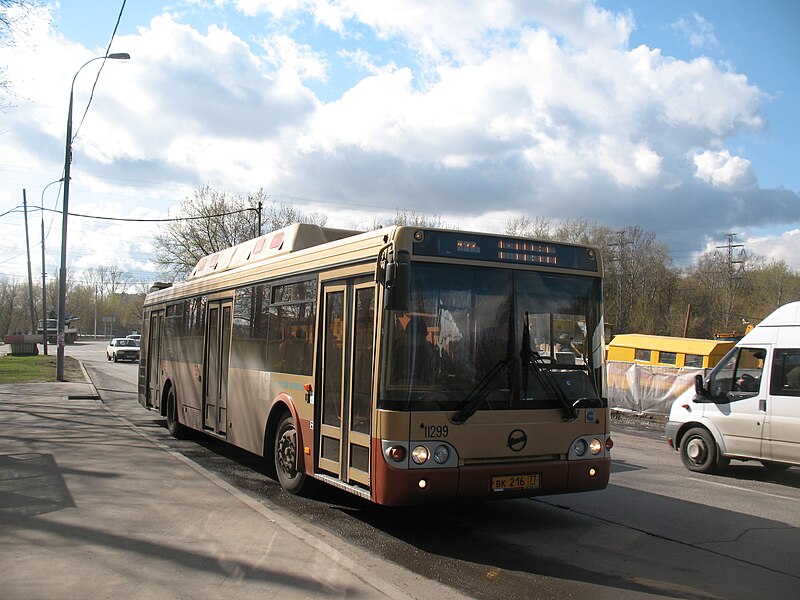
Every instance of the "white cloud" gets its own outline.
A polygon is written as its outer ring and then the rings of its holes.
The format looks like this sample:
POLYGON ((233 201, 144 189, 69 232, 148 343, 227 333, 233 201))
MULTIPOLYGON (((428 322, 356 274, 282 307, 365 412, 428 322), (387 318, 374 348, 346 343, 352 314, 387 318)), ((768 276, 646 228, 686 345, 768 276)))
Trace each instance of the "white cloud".
POLYGON ((315 80, 326 81, 327 62, 320 52, 315 52, 306 44, 299 44, 288 36, 282 34, 266 38, 261 42, 266 54, 267 60, 277 68, 288 68, 295 72, 300 80, 315 80))
POLYGON ((682 18, 672 24, 672 28, 682 34, 690 45, 695 48, 716 48, 720 45, 718 40, 715 35, 713 24, 695 12, 691 16, 682 18))
POLYGON ((800 248, 800 228, 789 230, 777 235, 772 235, 751 237, 746 240, 748 252, 762 256, 775 261, 784 261, 790 269, 796 270, 800 270, 800 255, 797 249, 800 248))
POLYGON ((753 187, 756 182, 751 166, 750 161, 738 156, 732 156, 728 150, 715 151, 707 150, 702 153, 694 155, 693 159, 697 170, 696 175, 700 179, 725 190, 738 190, 753 187))
MULTIPOLYGON (((762 129, 762 92, 745 77, 704 58, 683 62, 646 46, 627 48, 633 17, 604 11, 589 1, 560 2, 366 1, 235 1, 243 15, 270 15, 298 26, 300 11, 309 11, 315 24, 298 33, 259 23, 256 34, 215 26, 201 30, 169 12, 158 15, 132 34, 115 39, 114 50, 132 53, 128 64, 106 64, 75 148, 73 183, 76 197, 87 199, 86 213, 110 205, 122 216, 143 205, 162 213, 202 184, 238 193, 263 189, 279 197, 312 199, 314 210, 330 211, 332 224, 349 227, 355 219, 341 205, 362 206, 361 213, 391 215, 397 207, 439 214, 452 224, 475 223, 501 231, 500 214, 522 214, 556 219, 585 218, 614 226, 638 224, 664 237, 677 231, 698 248, 705 234, 752 222, 792 224, 800 221, 800 203, 795 192, 758 189, 751 162, 722 148, 739 133, 762 129), (338 70, 352 74, 354 64, 362 75, 332 101, 324 101, 312 90, 329 82, 338 70), (325 44, 311 33, 326 26, 325 44)), ((43 185, 59 176, 63 164, 64 124, 70 79, 76 68, 97 54, 40 25, 34 47, 0 51, 21 100, 5 114, 0 146, 0 165, 20 173, 18 185, 33 169, 43 185)), ((85 107, 94 72, 88 66, 76 83, 76 107, 85 107)), ((0 187, 1 210, 19 194, 0 187)))

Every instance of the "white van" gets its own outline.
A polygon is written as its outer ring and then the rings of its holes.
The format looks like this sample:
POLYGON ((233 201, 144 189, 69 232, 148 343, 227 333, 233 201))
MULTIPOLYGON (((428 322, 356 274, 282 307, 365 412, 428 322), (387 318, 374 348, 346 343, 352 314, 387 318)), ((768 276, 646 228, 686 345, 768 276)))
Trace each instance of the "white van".
POLYGON ((684 465, 691 471, 707 473, 733 459, 757 459, 768 469, 781 470, 800 463, 800 302, 793 302, 779 308, 767 317, 731 349, 704 381, 701 375, 696 376, 694 389, 689 389, 673 402, 666 428, 668 445, 679 451, 684 465))

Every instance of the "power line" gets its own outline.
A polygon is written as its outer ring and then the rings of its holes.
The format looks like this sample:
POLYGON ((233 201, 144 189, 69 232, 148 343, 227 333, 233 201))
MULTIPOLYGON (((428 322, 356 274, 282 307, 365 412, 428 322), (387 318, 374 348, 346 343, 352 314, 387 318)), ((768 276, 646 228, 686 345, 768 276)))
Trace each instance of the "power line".
MULTIPOLYGON (((258 207, 250 207, 217 214, 185 217, 149 219, 133 218, 110 217, 69 212, 67 216, 100 220, 127 222, 151 222, 155 223, 162 222, 173 222, 197 220, 223 217, 250 211, 258 211, 258 207)), ((63 212, 56 209, 48 209, 44 208, 40 210, 55 212, 59 213, 63 212)))

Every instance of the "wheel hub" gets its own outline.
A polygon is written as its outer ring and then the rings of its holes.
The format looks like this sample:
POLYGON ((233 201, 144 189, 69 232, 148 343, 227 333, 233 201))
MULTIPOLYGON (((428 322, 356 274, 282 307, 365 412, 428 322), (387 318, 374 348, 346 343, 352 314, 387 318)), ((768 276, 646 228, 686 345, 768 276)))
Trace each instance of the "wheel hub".
POLYGON ((698 439, 692 439, 687 446, 687 455, 693 462, 698 463, 702 462, 707 453, 707 450, 702 440, 698 439))
POLYGON ((283 471, 293 478, 297 473, 296 466, 296 452, 295 435, 294 431, 285 431, 281 436, 278 445, 278 463, 283 471))

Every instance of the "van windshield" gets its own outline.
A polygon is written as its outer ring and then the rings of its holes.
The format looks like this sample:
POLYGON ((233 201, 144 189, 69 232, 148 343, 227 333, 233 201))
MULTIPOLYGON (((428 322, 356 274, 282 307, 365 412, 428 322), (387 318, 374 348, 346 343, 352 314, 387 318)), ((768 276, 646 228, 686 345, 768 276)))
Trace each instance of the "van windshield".
POLYGON ((707 387, 711 398, 725 398, 733 396, 740 398, 748 397, 756 395, 760 389, 766 351, 761 348, 741 348, 735 347, 728 353, 712 372, 709 377, 707 387))

